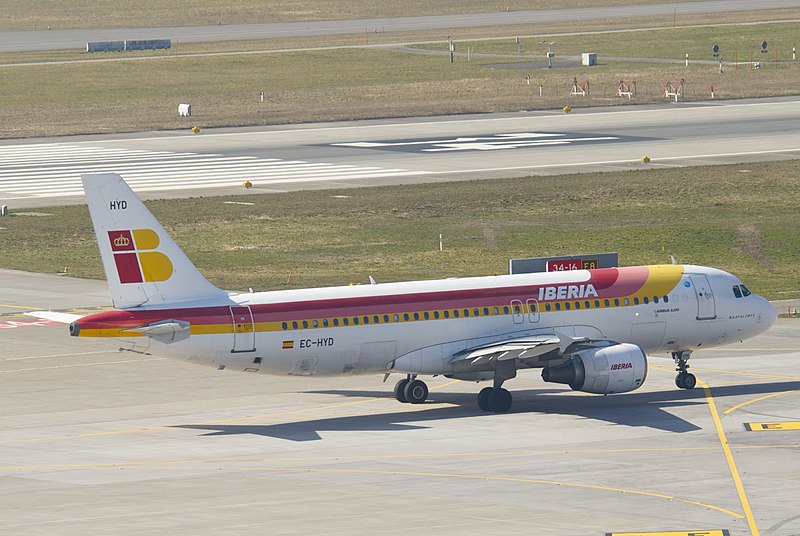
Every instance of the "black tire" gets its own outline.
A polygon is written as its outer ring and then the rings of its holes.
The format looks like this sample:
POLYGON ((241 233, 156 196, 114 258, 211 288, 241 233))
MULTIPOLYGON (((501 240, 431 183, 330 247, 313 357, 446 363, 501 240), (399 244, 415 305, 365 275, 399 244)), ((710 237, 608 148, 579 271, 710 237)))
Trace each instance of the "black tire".
POLYGON ((690 373, 687 373, 684 378, 683 383, 683 388, 689 390, 687 389, 692 389, 696 386, 697 382, 696 376, 690 373))
POLYGON ((488 400, 489 396, 494 389, 491 387, 487 387, 482 389, 479 393, 477 397, 478 403, 479 408, 484 411, 487 412, 491 411, 488 400))
POLYGON ((403 379, 398 381, 395 385, 394 390, 394 395, 397 401, 404 403, 408 402, 405 395, 405 389, 409 382, 409 379, 403 379))
POLYGON ((510 392, 502 388, 492 390, 488 397, 488 403, 491 411, 499 413, 504 413, 510 410, 513 400, 510 392))
POLYGON ((675 381, 675 383, 678 388, 685 389, 685 381, 686 373, 680 373, 676 376, 675 381))
POLYGON ((405 399, 410 403, 415 404, 420 404, 426 401, 429 393, 427 385, 422 380, 413 380, 408 383, 404 390, 405 399))

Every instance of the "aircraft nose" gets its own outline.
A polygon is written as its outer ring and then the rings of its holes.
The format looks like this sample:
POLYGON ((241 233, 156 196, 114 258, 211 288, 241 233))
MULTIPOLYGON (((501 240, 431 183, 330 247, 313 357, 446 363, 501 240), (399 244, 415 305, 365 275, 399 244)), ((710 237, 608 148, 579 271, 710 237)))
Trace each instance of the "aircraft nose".
POLYGON ((766 326, 768 328, 775 324, 778 317, 778 312, 774 306, 768 300, 764 299, 764 305, 763 309, 766 326))

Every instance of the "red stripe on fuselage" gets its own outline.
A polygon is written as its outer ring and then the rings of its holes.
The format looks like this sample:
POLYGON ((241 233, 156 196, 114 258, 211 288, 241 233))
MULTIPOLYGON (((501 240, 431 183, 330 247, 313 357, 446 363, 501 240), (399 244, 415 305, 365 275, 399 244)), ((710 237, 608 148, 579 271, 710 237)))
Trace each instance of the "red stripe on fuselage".
MULTIPOLYGON (((592 270, 590 280, 584 281, 492 288, 483 288, 446 291, 352 297, 260 304, 250 304, 255 322, 277 322, 318 318, 388 314, 430 310, 438 310, 491 307, 508 305, 512 299, 525 300, 538 298, 540 288, 592 284, 598 292, 598 297, 579 298, 592 300, 628 296, 638 291, 647 280, 649 269, 645 267, 619 268, 592 270)), ((177 308, 154 310, 138 310, 109 311, 88 316, 80 320, 81 329, 131 328, 166 319, 184 320, 196 325, 223 324, 232 323, 229 305, 209 307, 177 308)), ((576 300, 572 298, 560 300, 547 300, 553 302, 576 300)))

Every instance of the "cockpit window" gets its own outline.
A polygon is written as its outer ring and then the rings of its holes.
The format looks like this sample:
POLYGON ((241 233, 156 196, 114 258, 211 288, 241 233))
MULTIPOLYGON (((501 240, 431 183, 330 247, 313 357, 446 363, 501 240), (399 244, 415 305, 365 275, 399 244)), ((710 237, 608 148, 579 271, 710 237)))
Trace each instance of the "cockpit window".
POLYGON ((741 298, 742 296, 742 294, 738 285, 734 285, 736 286, 733 286, 733 292, 736 298, 741 298))
POLYGON ((741 291, 744 297, 751 295, 751 291, 743 284, 740 285, 741 291))

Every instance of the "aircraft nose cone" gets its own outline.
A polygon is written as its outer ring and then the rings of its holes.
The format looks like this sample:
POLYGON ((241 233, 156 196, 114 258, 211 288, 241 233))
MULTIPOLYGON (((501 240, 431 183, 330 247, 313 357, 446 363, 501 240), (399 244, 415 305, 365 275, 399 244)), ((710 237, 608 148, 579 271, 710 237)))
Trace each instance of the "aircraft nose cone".
POLYGON ((770 302, 765 300, 766 303, 765 318, 769 328, 774 325, 778 317, 778 312, 774 306, 770 302))

